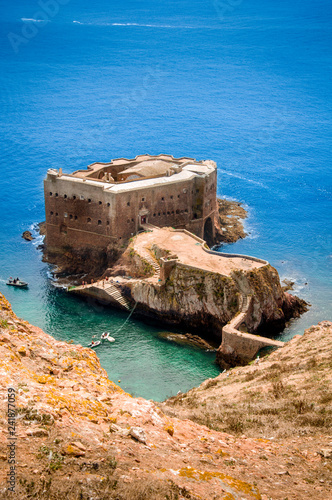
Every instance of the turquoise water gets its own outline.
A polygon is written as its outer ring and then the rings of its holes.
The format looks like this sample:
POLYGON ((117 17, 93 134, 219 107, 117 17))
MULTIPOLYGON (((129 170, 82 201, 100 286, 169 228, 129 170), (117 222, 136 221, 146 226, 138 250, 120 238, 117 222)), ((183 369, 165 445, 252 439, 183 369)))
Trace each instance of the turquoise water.
POLYGON ((136 396, 141 396, 158 401, 175 394, 180 390, 183 392, 200 383, 207 378, 216 376, 221 372, 215 363, 215 353, 186 345, 182 345, 166 339, 160 334, 179 331, 166 326, 146 324, 132 317, 127 321, 128 313, 106 307, 91 300, 84 301, 54 286, 50 277, 48 266, 41 262, 41 256, 36 247, 40 241, 39 237, 32 245, 21 239, 19 231, 14 235, 10 259, 6 260, 1 268, 0 290, 10 301, 16 314, 41 328, 46 332, 61 340, 72 341, 77 344, 88 345, 93 335, 99 336, 104 331, 110 331, 116 339, 115 343, 105 343, 95 349, 103 367, 107 370, 110 379, 117 383, 126 391, 136 396), (12 273, 13 268, 30 283, 28 290, 6 287, 4 277, 12 273))
MULTIPOLYGON (((119 327, 125 319, 123 314, 112 310, 99 309, 66 295, 51 285, 49 272, 35 246, 19 238, 23 230, 44 219, 44 208, 42 182, 49 167, 62 167, 67 173, 95 161, 106 161, 120 156, 133 157, 140 153, 186 155, 201 159, 211 158, 218 163, 218 194, 246 202, 249 212, 247 226, 249 237, 222 250, 252 254, 269 260, 282 276, 296 281, 295 292, 312 304, 309 312, 291 323, 282 336, 286 339, 323 319, 331 319, 332 287, 331 73, 331 3, 325 0, 313 3, 308 0, 258 2, 254 0, 240 2, 151 0, 115 2, 111 0, 61 0, 57 14, 42 22, 39 3, 34 0, 18 0, 1 4, 0 39, 0 144, 1 162, 0 229, 0 291, 6 293, 16 313, 58 338, 85 343, 94 332, 119 327), (14 273, 32 283, 28 291, 7 289, 5 279, 14 273)), ((178 346, 158 337, 163 328, 148 326, 131 319, 113 346, 97 351, 111 379, 121 379, 123 388, 137 395, 159 399, 186 389, 217 373, 212 354, 178 346)))

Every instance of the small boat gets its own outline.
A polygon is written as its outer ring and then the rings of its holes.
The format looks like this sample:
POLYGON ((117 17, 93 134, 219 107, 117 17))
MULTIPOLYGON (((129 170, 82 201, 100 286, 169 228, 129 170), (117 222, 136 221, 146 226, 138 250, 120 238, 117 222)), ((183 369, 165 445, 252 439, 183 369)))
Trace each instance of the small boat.
POLYGON ((109 332, 103 332, 101 336, 101 339, 104 340, 108 340, 109 342, 113 342, 116 340, 112 337, 111 337, 109 332))
POLYGON ((18 279, 9 278, 7 282, 6 281, 6 285, 13 286, 21 288, 26 288, 28 287, 28 283, 21 280, 17 278, 18 279))
POLYGON ((98 340, 96 341, 92 341, 88 346, 88 347, 93 348, 94 348, 100 345, 101 343, 102 342, 98 340))

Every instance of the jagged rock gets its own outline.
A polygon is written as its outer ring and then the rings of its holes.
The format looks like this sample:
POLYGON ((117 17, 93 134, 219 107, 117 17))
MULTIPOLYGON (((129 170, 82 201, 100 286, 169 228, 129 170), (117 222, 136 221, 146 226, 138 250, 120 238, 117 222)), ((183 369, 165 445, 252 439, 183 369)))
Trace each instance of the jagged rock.
POLYGON ((80 442, 77 441, 73 442, 71 444, 79 449, 84 452, 86 451, 86 447, 80 442))
POLYGON ((121 434, 122 436, 126 436, 128 435, 128 431, 120 427, 113 423, 111 423, 109 429, 109 431, 112 433, 116 433, 114 432, 121 434))
POLYGON ((27 351, 25 346, 21 346, 18 348, 18 352, 21 356, 25 357, 27 355, 27 351))
POLYGON ((27 230, 23 232, 22 237, 24 239, 27 241, 31 241, 35 239, 32 235, 33 234, 29 231, 27 230))
POLYGON ((85 456, 85 451, 84 451, 74 443, 70 443, 68 444, 63 446, 61 451, 62 455, 72 456, 77 457, 85 456))
POLYGON ((146 437, 145 433, 143 429, 139 427, 132 427, 129 431, 129 435, 133 438, 142 443, 146 445, 147 444, 146 437))
POLYGON ((4 333, 0 335, 0 343, 10 343, 11 341, 10 336, 8 334, 4 334, 4 333))
POLYGON ((45 235, 46 233, 46 223, 45 221, 43 222, 38 223, 38 228, 40 236, 41 235, 45 235))
POLYGON ((332 449, 322 449, 320 452, 321 456, 324 458, 328 459, 332 459, 332 449))

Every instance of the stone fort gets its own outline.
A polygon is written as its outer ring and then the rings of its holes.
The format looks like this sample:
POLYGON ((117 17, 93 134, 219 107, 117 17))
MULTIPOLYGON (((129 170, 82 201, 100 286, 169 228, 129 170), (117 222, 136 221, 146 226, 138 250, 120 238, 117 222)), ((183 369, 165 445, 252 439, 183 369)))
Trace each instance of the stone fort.
POLYGON ((184 228, 212 244, 215 236, 215 217, 217 213, 216 189, 217 183, 217 166, 212 160, 198 161, 188 157, 177 158, 163 154, 157 156, 141 155, 133 159, 120 158, 107 163, 94 163, 88 166, 86 170, 78 170, 70 174, 62 173, 62 169, 49 169, 44 183, 46 219, 46 243, 48 251, 55 252, 70 247, 74 249, 89 248, 104 250, 110 245, 129 238, 148 224, 160 227, 184 228))

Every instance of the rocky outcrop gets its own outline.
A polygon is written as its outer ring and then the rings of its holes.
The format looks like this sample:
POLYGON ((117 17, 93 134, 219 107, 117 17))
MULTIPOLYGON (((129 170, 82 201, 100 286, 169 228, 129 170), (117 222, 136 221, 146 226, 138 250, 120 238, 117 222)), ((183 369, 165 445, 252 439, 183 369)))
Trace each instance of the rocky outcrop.
POLYGON ((236 201, 223 199, 217 199, 218 209, 215 220, 215 227, 216 231, 214 244, 233 243, 244 238, 248 235, 244 230, 243 224, 243 220, 247 218, 247 212, 243 207, 241 203, 236 201))
POLYGON ((262 364, 234 370, 207 381, 198 389, 176 396, 161 409, 161 404, 132 397, 108 379, 93 350, 56 340, 39 329, 16 317, 6 299, 0 293, 0 496, 0 500, 35 498, 46 500, 65 498, 69 500, 88 499, 146 500, 179 499, 262 500, 292 498, 311 499, 313 486, 316 500, 327 500, 331 486, 330 468, 331 444, 328 436, 330 393, 331 371, 328 357, 331 351, 331 323, 322 324, 318 335, 315 330, 306 334, 303 339, 290 342, 262 364), (15 463, 9 464, 9 425, 16 430, 15 463), (7 422, 14 417, 8 411, 8 393, 16 407, 15 424, 7 422), (279 430, 277 409, 285 421, 279 430), (9 491, 8 477, 13 477, 14 491, 9 491), (279 374, 289 377, 280 383, 279 374))
POLYGON ((70 247, 56 253, 48 251, 47 247, 43 248, 43 261, 56 265, 52 272, 57 277, 59 281, 68 278, 71 284, 79 284, 82 280, 82 276, 89 281, 97 276, 101 276, 106 270, 114 265, 126 248, 116 244, 112 244, 107 247, 106 251, 90 248, 75 249, 70 247))
POLYGON ((27 230, 22 233, 22 238, 26 240, 27 241, 31 241, 35 239, 32 235, 33 234, 29 231, 27 230))
MULTIPOLYGON (((187 330, 195 331, 207 340, 223 343, 218 351, 217 360, 222 367, 248 363, 262 347, 279 347, 283 344, 264 338, 255 338, 252 334, 261 333, 262 337, 266 337, 283 329, 289 319, 306 310, 306 304, 299 299, 284 292, 281 286, 277 271, 264 260, 248 256, 222 253, 209 250, 204 241, 185 230, 147 226, 146 231, 134 238, 112 272, 121 274, 114 277, 114 283, 108 286, 114 287, 119 300, 126 302, 129 311, 130 306, 135 309, 135 314, 159 320, 165 323, 180 325, 187 330)), ((96 283, 73 288, 71 292, 90 296, 111 303, 116 303, 106 291, 104 278, 96 283)))
POLYGON ((277 271, 272 266, 268 265, 249 272, 241 271, 234 271, 230 276, 226 276, 183 265, 179 262, 172 270, 168 279, 161 283, 155 283, 145 280, 121 285, 123 290, 133 301, 138 303, 137 310, 140 314, 156 318, 168 323, 183 325, 199 332, 201 336, 208 336, 220 341, 222 333, 222 328, 240 311, 242 295, 252 296, 252 310, 246 322, 246 328, 249 333, 256 333, 261 332, 268 335, 282 330, 289 319, 306 310, 305 302, 282 291, 277 271))

